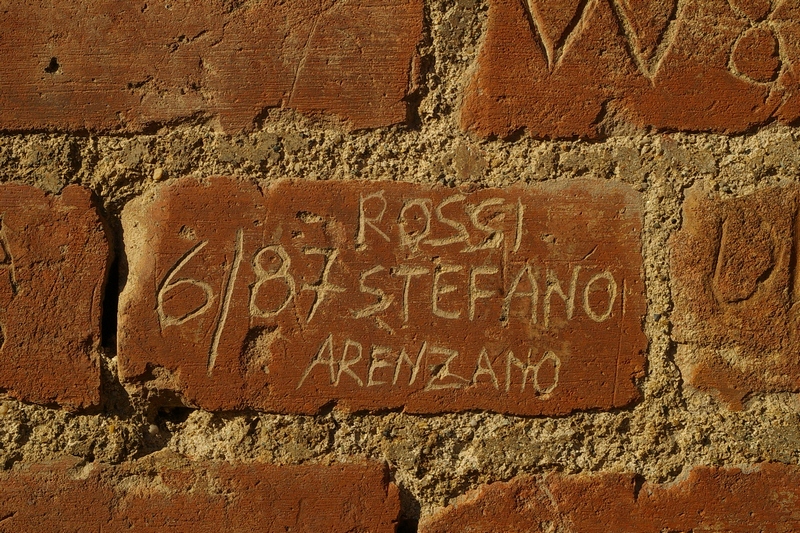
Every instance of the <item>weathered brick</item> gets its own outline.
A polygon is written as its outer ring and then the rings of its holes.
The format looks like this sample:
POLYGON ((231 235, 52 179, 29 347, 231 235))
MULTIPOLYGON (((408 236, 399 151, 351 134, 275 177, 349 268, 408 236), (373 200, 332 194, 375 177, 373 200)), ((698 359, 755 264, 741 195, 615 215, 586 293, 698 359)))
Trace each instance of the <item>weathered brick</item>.
POLYGON ((223 177, 202 181, 186 179, 162 185, 127 206, 122 215, 129 270, 120 303, 118 347, 120 373, 125 382, 178 391, 189 404, 212 410, 252 408, 281 412, 311 413, 334 401, 352 410, 398 408, 425 413, 477 409, 519 414, 555 414, 590 408, 610 409, 628 404, 640 396, 633 379, 642 374, 647 341, 640 326, 645 307, 640 249, 641 203, 635 191, 624 185, 594 180, 474 191, 391 182, 277 182, 264 189, 223 177))
POLYGON ((334 114, 357 128, 385 126, 406 121, 406 98, 414 82, 417 44, 421 37, 422 13, 421 0, 322 0, 246 2, 173 0, 169 2, 65 1, 24 0, 0 2, 2 13, 0 49, 0 79, 4 79, 0 99, 0 130, 51 130, 140 131, 151 126, 183 120, 217 120, 228 131, 251 127, 267 108, 284 107, 304 112, 334 114))
POLYGON ((679 344, 677 359, 685 380, 697 387, 715 392, 735 406, 751 392, 800 391, 800 367, 796 355, 800 346, 797 330, 796 300, 799 280, 797 269, 798 187, 766 189, 742 198, 723 199, 716 195, 707 195, 696 188, 687 193, 683 211, 683 228, 671 239, 671 274, 675 308, 673 315, 674 337, 679 344))
POLYGON ((607 0, 548 2, 541 0, 491 0, 487 32, 478 60, 478 67, 466 93, 461 119, 463 126, 484 135, 508 136, 522 129, 537 137, 596 137, 610 124, 629 123, 640 127, 692 131, 740 132, 776 119, 789 123, 800 117, 800 70, 800 10, 795 2, 756 2, 729 0, 657 0, 634 2, 607 0))
POLYGON ((46 404, 56 403, 72 409, 98 404, 100 384, 98 350, 100 339, 102 300, 110 252, 104 226, 93 203, 90 191, 77 186, 68 186, 57 196, 48 196, 42 191, 29 186, 8 184, 0 186, 0 362, 0 387, 12 396, 27 401, 46 404))
POLYGON ((790 533, 800 529, 797 501, 800 497, 800 469, 794 465, 764 464, 751 469, 695 467, 686 478, 671 484, 639 484, 635 476, 628 474, 597 474, 568 476, 520 477, 511 481, 484 486, 465 499, 422 521, 420 533, 448 533, 454 531, 468 531, 472 533, 507 532, 543 532, 585 533, 601 531, 651 533, 697 531, 715 531, 731 533, 748 533, 755 531, 790 533))
POLYGON ((150 461, 142 464, 130 463, 116 467, 78 463, 74 460, 65 460, 55 464, 30 466, 25 469, 4 473, 0 479, 0 531, 37 533, 102 531, 111 533, 120 531, 194 533, 226 531, 237 532, 261 531, 271 533, 290 531, 301 533, 362 531, 371 533, 394 532, 400 509, 398 490, 389 481, 385 466, 373 464, 278 466, 258 464, 232 465, 209 463, 169 466, 150 461))

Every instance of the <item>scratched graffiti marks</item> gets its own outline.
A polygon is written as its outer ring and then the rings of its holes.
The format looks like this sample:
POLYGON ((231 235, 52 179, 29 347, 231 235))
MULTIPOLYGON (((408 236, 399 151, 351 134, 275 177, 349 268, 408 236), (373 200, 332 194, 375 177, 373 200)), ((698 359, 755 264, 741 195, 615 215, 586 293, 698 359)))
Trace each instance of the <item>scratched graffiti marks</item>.
POLYGON ((735 13, 749 22, 736 40, 731 50, 729 69, 732 73, 754 84, 766 84, 776 82, 780 74, 786 67, 782 58, 786 54, 781 49, 787 40, 785 35, 781 37, 786 21, 782 21, 775 4, 770 0, 758 0, 752 1, 728 0, 735 13))
MULTIPOLYGON (((640 71, 650 79, 654 76, 668 46, 674 39, 675 23, 679 10, 679 0, 609 0, 620 25, 620 30, 626 39, 628 48, 640 71)), ((577 38, 586 23, 585 19, 589 14, 589 6, 600 0, 572 0, 565 2, 548 2, 544 0, 525 0, 532 27, 545 53, 550 71, 554 69, 569 46, 569 42, 577 38)))
POLYGON ((798 188, 791 187, 764 190, 745 197, 725 200, 694 190, 688 195, 684 208, 684 226, 672 241, 672 276, 675 299, 674 334, 679 343, 678 360, 685 378, 691 384, 714 392, 737 407, 751 393, 758 391, 800 391, 800 369, 796 356, 800 343, 797 331, 800 278, 797 259, 800 224, 798 213, 798 188))
POLYGON ((674 34, 677 30, 677 20, 681 2, 677 0, 610 0, 626 36, 628 47, 641 73, 650 79, 654 77, 669 45, 674 41, 674 34))
POLYGON ((741 132, 776 118, 788 123, 800 117, 800 95, 797 90, 799 76, 794 66, 800 62, 800 12, 793 2, 718 0, 572 0, 558 3, 541 0, 492 0, 486 35, 461 110, 461 126, 487 136, 510 136, 524 130, 532 136, 550 138, 597 137, 624 123, 646 128, 687 131, 741 132))
POLYGON ((223 177, 203 183, 187 179, 162 188, 127 207, 123 216, 130 269, 121 300, 119 342, 120 370, 125 381, 175 389, 189 403, 210 409, 254 408, 282 412, 313 412, 331 401, 356 409, 404 408, 418 413, 480 408, 520 414, 566 413, 576 409, 622 406, 639 397, 633 378, 641 374, 645 341, 640 322, 643 306, 639 236, 641 211, 636 195, 625 186, 592 182, 471 192, 401 183, 278 182, 263 191, 223 177))
POLYGON ((547 59, 548 65, 551 71, 558 63, 567 45, 567 41, 576 34, 576 29, 584 16, 589 0, 568 0, 563 2, 555 3, 544 0, 525 0, 532 28, 539 40, 547 59))

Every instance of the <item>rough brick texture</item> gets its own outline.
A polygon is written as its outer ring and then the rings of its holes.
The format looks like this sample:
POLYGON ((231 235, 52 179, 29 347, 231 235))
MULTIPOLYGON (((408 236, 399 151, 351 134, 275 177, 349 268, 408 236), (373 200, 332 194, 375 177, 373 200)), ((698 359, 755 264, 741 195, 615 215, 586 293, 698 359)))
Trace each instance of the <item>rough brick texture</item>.
POLYGON ((725 199, 693 189, 687 195, 683 210, 683 226, 671 241, 671 266, 675 304, 674 337, 679 342, 678 361, 685 379, 694 386, 715 391, 735 405, 753 391, 800 391, 800 367, 796 355, 800 347, 795 306, 798 292, 797 247, 799 222, 798 205, 800 189, 793 187, 766 189, 742 198, 725 199))
POLYGON ((312 533, 322 532, 341 533, 357 531, 373 533, 393 533, 399 512, 399 498, 397 488, 390 483, 384 467, 378 464, 279 466, 255 464, 233 466, 213 463, 163 467, 152 461, 115 467, 78 463, 72 459, 50 465, 37 465, 4 474, 0 478, 0 531, 33 533, 102 531, 110 533, 122 531, 192 533, 225 532, 312 533))
POLYGON ((0 344, 0 387, 14 397, 27 401, 47 404, 56 403, 72 409, 98 404, 100 383, 98 353, 100 338, 102 298, 109 258, 109 249, 104 226, 95 208, 89 190, 70 185, 58 196, 47 196, 40 190, 24 185, 2 185, 0 189, 0 344))
POLYGON ((228 131, 251 127, 267 108, 286 107, 305 112, 337 115, 356 128, 384 126, 406 121, 406 98, 414 82, 417 44, 421 37, 422 11, 420 0, 358 0, 339 2, 324 0, 245 2, 175 0, 168 2, 119 2, 115 0, 60 2, 28 0, 1 2, 0 79, 4 80, 0 98, 0 130, 53 130, 140 131, 152 125, 168 124, 183 120, 215 120, 228 131))
POLYGON ((800 117, 800 61, 800 8, 796 2, 752 2, 744 0, 655 0, 636 2, 605 0, 550 2, 542 0, 491 0, 486 38, 478 59, 478 67, 468 89, 461 117, 462 125, 483 135, 507 136, 523 129, 537 137, 594 137, 613 124, 624 123, 670 130, 737 132, 777 119, 788 123, 800 117))
POLYGON ((405 408, 413 412, 433 413, 477 408, 517 414, 567 413, 576 409, 618 407, 639 397, 633 378, 642 375, 646 340, 640 326, 645 307, 640 250, 641 206, 638 196, 627 186, 596 181, 466 192, 451 188, 380 182, 279 182, 263 190, 223 177, 202 182, 189 178, 162 186, 124 209, 123 222, 129 270, 121 300, 119 341, 120 371, 125 380, 180 392, 189 404, 217 410, 251 407, 272 411, 310 413, 333 401, 353 409, 405 408))
POLYGON ((701 531, 706 532, 749 533, 756 531, 790 533, 800 529, 800 516, 797 511, 800 475, 799 467, 765 463, 746 472, 736 468, 722 469, 696 466, 687 478, 671 484, 638 483, 635 476, 628 474, 600 474, 567 476, 521 477, 506 483, 496 483, 487 486, 422 522, 420 533, 447 533, 455 531, 482 533, 502 531, 507 533, 540 532, 586 533, 601 531, 649 533, 701 531))

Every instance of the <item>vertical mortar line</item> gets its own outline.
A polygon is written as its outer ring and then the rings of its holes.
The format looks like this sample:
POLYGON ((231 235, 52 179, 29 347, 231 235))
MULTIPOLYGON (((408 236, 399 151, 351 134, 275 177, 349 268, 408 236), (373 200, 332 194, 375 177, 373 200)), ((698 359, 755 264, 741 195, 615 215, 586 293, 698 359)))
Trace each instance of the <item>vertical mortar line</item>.
POLYGON ((721 304, 723 301, 717 289, 719 277, 722 275, 721 272, 724 267, 723 262, 724 254, 727 252, 726 239, 728 231, 728 226, 727 215, 723 213, 721 217, 721 221, 719 225, 719 236, 717 242, 717 248, 715 251, 713 269, 713 276, 711 282, 711 290, 717 302, 721 304))
POLYGON ((798 237, 800 237, 800 211, 798 208, 796 197, 795 202, 795 209, 793 215, 792 231, 789 246, 789 272, 788 293, 789 315, 788 319, 790 324, 789 331, 790 340, 797 336, 794 329, 791 325, 793 318, 797 295, 800 291, 800 274, 798 271, 797 253, 798 237))
POLYGON ((243 251, 243 228, 237 230, 233 262, 227 279, 225 284, 224 293, 221 309, 220 316, 215 328, 209 353, 207 374, 211 376, 218 353, 219 344, 228 314, 238 271, 242 259, 243 251))

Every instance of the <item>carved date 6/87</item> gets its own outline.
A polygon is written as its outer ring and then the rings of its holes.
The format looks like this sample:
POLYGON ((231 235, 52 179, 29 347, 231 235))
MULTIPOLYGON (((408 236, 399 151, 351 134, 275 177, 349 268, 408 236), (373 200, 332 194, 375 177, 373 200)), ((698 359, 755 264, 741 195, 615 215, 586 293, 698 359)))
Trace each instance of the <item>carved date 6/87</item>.
POLYGON ((624 405, 639 395, 632 377, 641 375, 645 339, 640 329, 644 306, 640 255, 641 205, 634 191, 617 183, 580 181, 491 189, 458 189, 408 183, 279 181, 261 188, 230 178, 179 179, 126 206, 122 223, 130 246, 128 279, 120 300, 120 373, 126 381, 158 379, 172 383, 188 404, 210 409, 256 408, 289 413, 311 413, 332 402, 354 409, 403 408, 413 412, 484 409, 530 415, 624 405))

